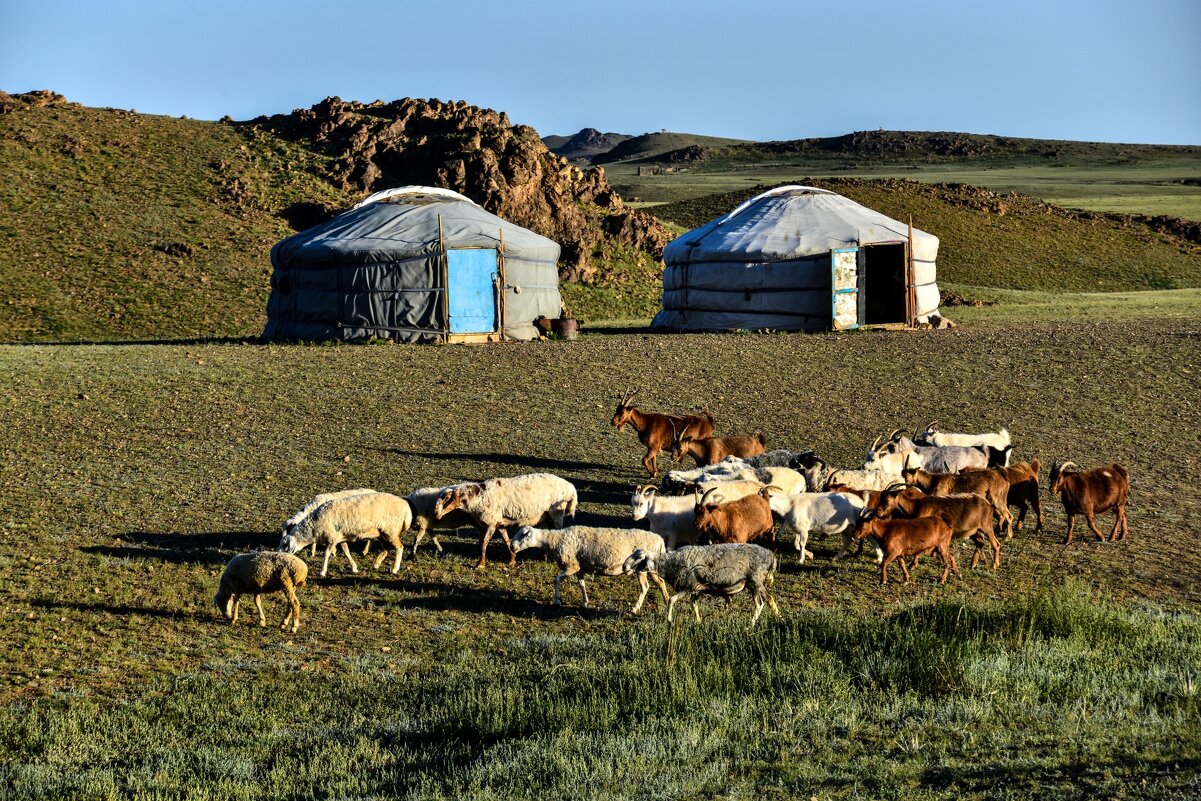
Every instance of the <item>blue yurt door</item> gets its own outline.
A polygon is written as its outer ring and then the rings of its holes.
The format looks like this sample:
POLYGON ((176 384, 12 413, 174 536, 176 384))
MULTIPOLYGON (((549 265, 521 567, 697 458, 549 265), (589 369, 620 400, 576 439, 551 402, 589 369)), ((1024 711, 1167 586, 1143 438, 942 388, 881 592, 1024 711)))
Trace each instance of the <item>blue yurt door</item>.
POLYGON ((448 308, 451 333, 491 333, 497 330, 497 304, 496 291, 498 268, 496 249, 465 249, 447 251, 448 277, 448 308))

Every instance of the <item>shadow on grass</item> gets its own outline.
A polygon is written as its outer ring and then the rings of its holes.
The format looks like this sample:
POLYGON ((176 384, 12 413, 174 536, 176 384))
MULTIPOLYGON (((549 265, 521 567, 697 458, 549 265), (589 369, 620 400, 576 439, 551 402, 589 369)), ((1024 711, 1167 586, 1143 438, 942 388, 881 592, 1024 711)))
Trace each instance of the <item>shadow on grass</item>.
POLYGON ((205 612, 187 612, 160 608, 122 604, 87 603, 65 600, 58 598, 41 598, 32 600, 30 606, 47 609, 73 609, 81 612, 107 614, 120 616, 141 615, 159 618, 183 620, 211 620, 216 614, 216 609, 212 610, 212 614, 205 612))
MULTIPOLYGON (((1048 781, 1058 783, 1070 777, 1081 797, 1093 797, 1094 792, 1106 797, 1103 787, 1113 782, 1115 773, 1144 781, 1144 790, 1149 791, 1146 797, 1155 797, 1155 785, 1148 786, 1147 779, 1198 775, 1201 771, 1201 760, 1168 756, 1159 758, 1142 756, 1126 756, 1100 760, 1091 758, 1089 762, 1069 761, 1056 765, 1040 764, 1020 767, 1012 763, 1003 766, 991 765, 976 767, 930 767, 922 773, 921 784, 928 787, 991 791, 1002 785, 1011 793, 1026 790, 1035 792, 1047 786, 1048 781)), ((1173 798, 1190 796, 1166 795, 1161 797, 1173 798)))
POLYGON ((140 559, 180 563, 226 564, 233 554, 256 550, 273 550, 278 544, 279 532, 242 531, 183 533, 161 533, 134 531, 118 536, 119 541, 128 544, 107 546, 86 546, 79 548, 83 552, 117 558, 140 559))
POLYGON ((455 461, 463 461, 486 462, 524 467, 539 471, 549 470, 560 471, 592 471, 596 470, 613 471, 622 469, 613 465, 590 462, 549 458, 516 454, 492 453, 445 453, 418 451, 409 451, 393 448, 377 448, 376 450, 404 457, 416 457, 455 461))

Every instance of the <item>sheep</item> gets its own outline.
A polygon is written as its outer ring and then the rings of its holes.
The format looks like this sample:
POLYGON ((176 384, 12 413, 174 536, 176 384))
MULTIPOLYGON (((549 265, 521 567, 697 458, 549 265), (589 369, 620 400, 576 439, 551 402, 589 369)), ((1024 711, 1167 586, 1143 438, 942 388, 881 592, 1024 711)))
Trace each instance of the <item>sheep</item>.
POLYGON ((672 447, 672 460, 677 463, 682 461, 686 455, 691 455, 697 467, 718 463, 730 456, 747 457, 764 453, 766 440, 761 432, 756 432, 752 435, 714 436, 705 437, 680 435, 675 438, 672 447))
POLYGON ((749 466, 742 460, 734 456, 716 464, 685 470, 668 470, 659 485, 662 492, 673 495, 690 494, 696 485, 712 485, 720 482, 743 481, 761 481, 761 470, 749 466))
MULTIPOLYGON (((320 506, 327 501, 377 492, 373 489, 367 488, 357 488, 320 494, 311 499, 302 509, 282 523, 280 546, 281 551, 284 547, 284 539, 290 534, 292 529, 311 514, 320 506)), ((316 556, 316 543, 315 540, 312 544, 312 556, 316 556)))
POLYGON ((641 462, 653 478, 657 473, 657 453, 671 449, 676 433, 705 437, 712 436, 715 420, 712 414, 703 411, 694 415, 670 415, 652 412, 643 412, 630 403, 637 390, 630 390, 619 396, 619 401, 611 421, 612 425, 620 432, 627 423, 634 429, 647 451, 641 462))
POLYGON ((840 487, 858 492, 865 491, 883 491, 896 484, 904 482, 900 473, 890 473, 874 470, 862 470, 836 469, 829 472, 824 483, 816 485, 821 487, 826 491, 834 491, 836 487, 840 487))
POLYGON ((709 498, 717 489, 710 490, 703 497, 699 495, 694 507, 695 525, 698 532, 719 543, 748 543, 752 540, 767 536, 772 552, 776 547, 774 521, 768 498, 768 492, 779 488, 765 487, 758 493, 724 503, 708 502, 709 498))
MULTIPOLYGON (((554 605, 561 605, 560 582, 564 577, 574 576, 579 583, 585 609, 590 605, 583 575, 623 575, 626 561, 635 550, 658 555, 665 551, 664 540, 655 533, 634 529, 604 528, 576 526, 558 530, 549 530, 523 526, 518 531, 512 542, 513 552, 519 552, 528 548, 539 548, 556 562, 560 570, 554 579, 554 605)), ((641 592, 630 613, 638 614, 649 590, 648 573, 641 571, 637 574, 641 592)), ((668 598, 666 587, 661 578, 653 576, 666 602, 668 598)))
POLYGON ((751 593, 756 606, 751 625, 755 625, 766 603, 778 618, 780 614, 777 604, 768 591, 778 565, 775 555, 767 549, 753 544, 730 543, 704 546, 687 546, 677 551, 654 554, 641 550, 635 551, 626 561, 622 569, 627 573, 647 571, 671 584, 675 592, 668 600, 667 621, 672 623, 674 604, 685 595, 689 595, 696 619, 700 621, 698 598, 702 594, 730 597, 748 589, 751 593))
MULTIPOLYGON (((430 530, 454 530, 475 525, 475 520, 462 510, 454 510, 441 519, 436 516, 435 509, 438 499, 451 486, 425 487, 415 489, 404 497, 409 504, 413 515, 413 526, 416 532, 412 548, 412 557, 416 556, 418 546, 430 530)), ((438 552, 442 553, 443 549, 436 535, 430 536, 438 552)))
POLYGON ((931 422, 924 431, 915 432, 913 439, 917 445, 983 447, 987 447, 1003 455, 1003 461, 994 466, 1008 466, 1012 449, 1010 433, 1003 426, 999 431, 980 434, 951 433, 938 431, 936 422, 931 422))
POLYGON ((771 511, 779 516, 795 532, 794 545, 799 554, 802 565, 807 557, 813 559, 813 554, 805 548, 811 533, 843 534, 843 546, 833 559, 838 560, 847 554, 852 540, 852 533, 858 525, 860 512, 864 507, 865 499, 853 493, 830 492, 826 493, 807 493, 790 496, 769 492, 769 503, 771 511))
POLYGON ((1110 536, 1110 541, 1120 539, 1125 539, 1128 534, 1128 524, 1125 508, 1129 491, 1129 473, 1122 465, 1115 463, 1083 472, 1072 462, 1054 463, 1050 473, 1050 493, 1059 495, 1067 516, 1068 524, 1066 544, 1071 544, 1076 515, 1083 514, 1089 528, 1104 543, 1105 537, 1095 524, 1095 514, 1112 510, 1115 514, 1115 524, 1110 536))
POLYGON ((456 510, 462 510, 471 518, 476 528, 481 531, 480 557, 476 567, 482 570, 486 565, 486 554, 488 545, 495 533, 499 531, 510 553, 510 565, 516 561, 506 528, 510 526, 539 525, 547 519, 554 528, 562 528, 566 517, 574 518, 578 504, 577 490, 569 481, 549 473, 536 473, 507 478, 493 478, 483 482, 464 483, 444 489, 435 505, 435 517, 441 519, 456 510))
POLYGON ((806 454, 812 454, 812 451, 797 452, 784 449, 778 449, 755 455, 746 457, 742 460, 749 466, 759 469, 769 467, 789 467, 795 469, 793 462, 806 454))
MULTIPOLYGON (((314 541, 325 546, 325 555, 320 577, 327 575, 330 558, 335 548, 339 546, 350 565, 353 573, 358 573, 358 568, 349 551, 348 541, 377 538, 395 550, 395 558, 391 573, 398 572, 403 556, 401 534, 411 528, 412 512, 407 502, 400 497, 386 493, 373 493, 328 501, 294 528, 283 544, 283 549, 293 554, 314 541)), ((375 559, 373 566, 377 570, 388 552, 385 548, 375 559)))
POLYGON ((943 561, 944 568, 939 584, 945 584, 949 571, 953 570, 957 578, 961 575, 950 549, 953 531, 949 523, 940 517, 928 517, 913 519, 898 519, 888 520, 878 517, 863 523, 854 536, 860 540, 870 537, 882 544, 884 556, 881 562, 881 585, 887 584, 887 568, 894 559, 899 561, 907 585, 910 577, 903 557, 912 556, 916 567, 919 556, 936 551, 943 561))
POLYGON ((291 622, 291 630, 294 634, 300 626, 300 608, 295 590, 306 582, 308 569, 304 561, 294 555, 272 551, 261 551, 236 555, 228 562, 219 582, 218 588, 213 600, 216 607, 232 626, 238 619, 241 595, 251 593, 259 615, 259 626, 266 627, 266 619, 261 600, 263 594, 281 591, 285 593, 289 602, 289 613, 281 625, 281 630, 286 630, 291 622))

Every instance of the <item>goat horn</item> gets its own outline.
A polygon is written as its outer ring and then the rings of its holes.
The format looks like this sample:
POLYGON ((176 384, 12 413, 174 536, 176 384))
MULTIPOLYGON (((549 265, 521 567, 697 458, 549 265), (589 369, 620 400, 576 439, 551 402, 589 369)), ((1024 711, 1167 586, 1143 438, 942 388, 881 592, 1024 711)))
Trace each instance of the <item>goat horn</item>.
POLYGON ((895 491, 902 490, 910 486, 904 482, 892 482, 883 492, 889 493, 895 491))
POLYGON ((1075 462, 1067 461, 1058 466, 1061 473, 1069 468, 1069 467, 1074 468, 1079 472, 1079 466, 1074 463, 1075 462))
POLYGON ((705 492, 701 497, 697 505, 704 505, 707 498, 714 492, 718 491, 721 487, 713 487, 705 492))
POLYGON ((645 496, 655 494, 658 488, 653 485, 647 485, 643 488, 639 488, 639 493, 645 496))
POLYGON ((896 428, 888 435, 888 439, 891 441, 895 440, 897 434, 903 432, 903 428, 896 428))
POLYGON ((877 447, 882 439, 882 435, 876 437, 869 449, 870 451, 874 451, 877 447))
POLYGON ((938 421, 934 421, 930 423, 929 423, 927 427, 927 431, 932 431, 936 430, 937 422, 938 421))

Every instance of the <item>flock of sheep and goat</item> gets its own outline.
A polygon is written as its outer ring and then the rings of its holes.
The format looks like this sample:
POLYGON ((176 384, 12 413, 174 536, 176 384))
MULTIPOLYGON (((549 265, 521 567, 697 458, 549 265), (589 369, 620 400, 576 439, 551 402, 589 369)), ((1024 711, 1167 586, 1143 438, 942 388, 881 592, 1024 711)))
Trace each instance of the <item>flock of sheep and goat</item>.
MULTIPOLYGON (((745 591, 754 598, 753 626, 766 605, 780 615, 769 589, 778 566, 776 523, 791 533, 801 563, 814 557, 805 547, 810 534, 841 535, 843 543, 834 560, 845 557, 854 543, 873 545, 885 584, 890 563, 898 561, 906 582, 920 556, 937 553, 944 564, 940 583, 959 570, 951 550, 953 540, 970 539, 974 544, 972 568, 988 546, 994 571, 1000 565, 999 529, 1010 539, 1033 507, 1039 531, 1044 521, 1039 496, 1039 460, 1009 464, 1012 447, 1008 431, 976 435, 941 432, 934 422, 910 438, 898 429, 873 441, 862 469, 834 469, 811 451, 766 450, 763 435, 715 437, 711 414, 673 415, 643 411, 632 403, 634 392, 622 393, 611 423, 619 430, 630 424, 647 450, 642 462, 652 477, 657 475, 657 453, 669 450, 675 463, 691 454, 696 469, 668 471, 660 485, 638 486, 631 496, 633 521, 647 520, 649 529, 563 525, 577 510, 577 491, 570 482, 549 472, 416 489, 404 497, 364 488, 318 495, 284 523, 279 550, 240 554, 227 563, 214 602, 225 617, 236 624, 241 595, 252 595, 262 625, 266 624, 261 595, 283 591, 291 606, 282 628, 299 629, 297 589, 307 578, 308 565, 295 554, 308 547, 325 549, 320 576, 326 576, 331 555, 340 547, 353 573, 359 572, 348 543, 364 540, 364 554, 376 543, 375 569, 393 552, 392 573, 398 572, 403 556, 402 534, 415 529, 412 554, 428 534, 439 551, 443 550, 435 531, 472 527, 480 533, 479 569, 485 567, 488 544, 499 531, 514 563, 518 551, 537 547, 557 563, 560 571, 554 580, 554 604, 561 603, 560 580, 574 577, 588 606, 584 575, 636 574, 641 591, 631 612, 639 612, 653 580, 665 600, 670 623, 675 602, 688 595, 698 621, 700 595, 733 596, 745 591), (1016 522, 1008 507, 1019 509, 1016 522)), ((1104 542, 1095 515, 1112 510, 1116 517, 1110 539, 1125 538, 1128 472, 1119 464, 1083 471, 1066 461, 1050 469, 1050 494, 1060 496, 1067 518, 1067 543, 1071 543, 1076 516, 1083 515, 1091 531, 1104 542)))

